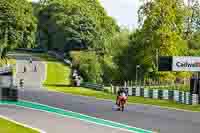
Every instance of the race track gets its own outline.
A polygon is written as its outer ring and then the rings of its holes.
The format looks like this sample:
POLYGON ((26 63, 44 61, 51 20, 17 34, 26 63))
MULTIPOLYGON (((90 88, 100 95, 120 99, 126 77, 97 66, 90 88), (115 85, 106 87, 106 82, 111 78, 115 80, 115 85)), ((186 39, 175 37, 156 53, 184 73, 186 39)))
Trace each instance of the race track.
POLYGON ((3 116, 13 120, 30 126, 44 131, 47 133, 65 133, 69 132, 78 133, 94 133, 95 130, 95 133, 130 133, 127 131, 125 131, 108 127, 98 125, 75 119, 64 117, 57 115, 40 111, 33 110, 21 107, 17 107, 13 105, 0 105, 0 115, 4 115, 3 116))
MULTIPOLYGON (((114 105, 114 102, 102 100, 98 100, 94 98, 83 97, 79 96, 74 96, 67 94, 60 93, 54 92, 49 92, 43 88, 38 86, 33 87, 30 85, 25 88, 24 90, 20 90, 19 94, 20 99, 31 101, 44 104, 51 106, 84 114, 95 117, 104 119, 118 122, 132 126, 149 130, 155 129, 160 129, 160 133, 200 133, 200 113, 192 112, 187 112, 161 108, 149 105, 128 105, 126 112, 120 112, 112 110, 112 106, 114 105)), ((37 79, 41 76, 43 77, 45 73, 43 71, 34 77, 29 74, 25 75, 27 79, 32 80, 37 79)), ((18 60, 22 60, 23 56, 18 59, 18 60)), ((28 58, 25 55, 24 58, 28 58)))
POLYGON ((40 90, 35 91, 35 90, 20 91, 20 99, 27 100, 44 104, 59 108, 81 113, 87 115, 114 121, 132 126, 149 130, 156 129, 154 128, 160 129, 161 133, 200 133, 200 113, 179 111, 167 109, 163 109, 158 107, 154 107, 149 105, 128 105, 127 109, 128 110, 124 112, 114 111, 113 112, 112 107, 114 103, 110 101, 96 100, 95 98, 91 98, 78 96, 74 96, 60 93, 44 91, 40 90))

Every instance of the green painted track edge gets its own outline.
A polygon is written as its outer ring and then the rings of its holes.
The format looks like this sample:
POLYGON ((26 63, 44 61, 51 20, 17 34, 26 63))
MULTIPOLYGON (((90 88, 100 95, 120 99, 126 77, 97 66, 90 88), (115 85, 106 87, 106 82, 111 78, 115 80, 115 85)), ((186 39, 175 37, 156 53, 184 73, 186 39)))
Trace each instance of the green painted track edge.
POLYGON ((136 133, 153 133, 153 131, 147 130, 146 130, 139 128, 134 127, 119 123, 111 121, 98 118, 74 112, 57 108, 42 104, 27 101, 23 101, 21 100, 17 102, 5 101, 0 101, 0 105, 13 105, 28 108, 36 110, 44 111, 47 112, 52 113, 66 117, 74 118, 77 119, 85 121, 92 123, 109 127, 116 128, 123 130, 124 130, 136 133))

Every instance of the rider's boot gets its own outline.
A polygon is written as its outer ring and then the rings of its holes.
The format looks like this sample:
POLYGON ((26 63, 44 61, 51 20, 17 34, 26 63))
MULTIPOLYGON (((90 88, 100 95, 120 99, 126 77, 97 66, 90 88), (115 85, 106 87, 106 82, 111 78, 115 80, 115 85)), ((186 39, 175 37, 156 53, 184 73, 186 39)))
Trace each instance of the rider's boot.
POLYGON ((119 107, 120 105, 120 99, 118 97, 117 104, 119 107))
POLYGON ((117 95, 116 104, 117 106, 118 104, 118 97, 117 95))

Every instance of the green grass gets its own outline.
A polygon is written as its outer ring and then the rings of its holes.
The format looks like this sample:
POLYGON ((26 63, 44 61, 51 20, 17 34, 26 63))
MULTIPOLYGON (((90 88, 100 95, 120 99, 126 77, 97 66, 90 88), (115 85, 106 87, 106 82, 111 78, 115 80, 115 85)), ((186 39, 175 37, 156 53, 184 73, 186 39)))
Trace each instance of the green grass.
POLYGON ((5 65, 7 60, 7 64, 15 65, 16 64, 16 60, 12 58, 7 58, 6 60, 2 60, 1 58, 0 63, 0 65, 5 65))
POLYGON ((16 63, 16 59, 9 58, 11 59, 8 60, 8 64, 15 65, 16 63))
MULTIPOLYGON (((13 65, 16 65, 16 59, 11 58, 7 58, 7 64, 13 65)), ((6 61, 4 60, 0 60, 0 66, 5 65, 6 63, 6 61)), ((15 74, 16 70, 15 66, 13 69, 13 73, 15 74)))
POLYGON ((59 62, 55 62, 49 61, 47 63, 47 78, 44 82, 44 85, 47 86, 53 86, 57 85, 58 86, 69 85, 70 83, 70 77, 71 71, 69 67, 59 62))
MULTIPOLYGON (((129 96, 128 101, 128 103, 135 103, 146 104, 155 105, 163 107, 168 107, 172 108, 181 109, 192 111, 200 111, 200 105, 188 105, 177 103, 173 101, 165 100, 154 99, 148 98, 139 97, 129 96)), ((64 93, 77 95, 88 96, 98 98, 105 99, 114 100, 116 99, 116 95, 111 94, 99 91, 97 91, 89 89, 78 87, 62 87, 52 86, 48 86, 48 90, 53 91, 64 92, 64 93)))
POLYGON ((70 84, 70 77, 71 71, 69 67, 70 66, 68 66, 64 64, 60 61, 53 57, 48 55, 47 53, 29 53, 33 56, 41 58, 39 59, 46 62, 47 64, 47 78, 43 83, 44 86, 65 86, 70 84))
POLYGON ((40 133, 36 131, 28 128, 26 128, 22 126, 11 122, 4 119, 0 118, 0 133, 40 133))
MULTIPOLYGON (((8 60, 8 64, 15 65, 16 65, 16 59, 11 58, 8 60)), ((13 73, 16 74, 16 67, 13 68, 13 73)))

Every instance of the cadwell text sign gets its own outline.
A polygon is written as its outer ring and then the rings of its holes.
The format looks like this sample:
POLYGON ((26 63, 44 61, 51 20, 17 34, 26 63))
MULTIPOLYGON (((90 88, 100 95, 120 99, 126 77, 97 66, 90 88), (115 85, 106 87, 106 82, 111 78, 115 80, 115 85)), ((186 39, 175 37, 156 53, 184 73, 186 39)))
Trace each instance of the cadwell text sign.
POLYGON ((196 72, 194 71, 199 72, 200 70, 200 57, 196 57, 184 56, 174 56, 173 58, 172 71, 192 71, 196 72))
POLYGON ((184 56, 163 56, 159 57, 159 62, 158 71, 187 71, 200 72, 200 57, 184 56))

